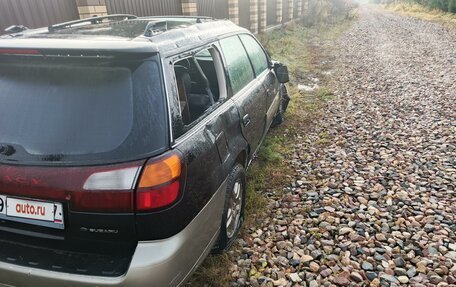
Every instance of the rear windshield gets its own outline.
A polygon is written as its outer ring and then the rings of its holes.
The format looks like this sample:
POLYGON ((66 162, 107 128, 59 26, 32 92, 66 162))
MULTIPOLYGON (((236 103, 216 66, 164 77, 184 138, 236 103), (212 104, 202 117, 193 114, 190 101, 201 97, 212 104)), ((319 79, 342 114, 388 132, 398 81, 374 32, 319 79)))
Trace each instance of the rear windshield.
POLYGON ((88 63, 84 64, 51 62, 19 63, 0 63, 0 148, 8 148, 11 152, 0 156, 0 160, 24 162, 60 162, 65 163, 102 161, 107 162, 123 161, 154 153, 164 149, 166 144, 166 116, 159 70, 157 62, 151 59, 135 63, 88 63))

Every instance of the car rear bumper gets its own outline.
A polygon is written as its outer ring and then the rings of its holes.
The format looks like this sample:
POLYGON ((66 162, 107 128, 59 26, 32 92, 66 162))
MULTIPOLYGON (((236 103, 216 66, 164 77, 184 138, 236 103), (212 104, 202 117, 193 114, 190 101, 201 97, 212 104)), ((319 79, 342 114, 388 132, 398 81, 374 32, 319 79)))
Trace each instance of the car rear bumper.
POLYGON ((184 230, 171 238, 155 241, 138 243, 128 271, 124 276, 111 278, 107 277, 85 276, 24 267, 8 263, 0 262, 0 286, 29 287, 92 287, 96 286, 105 287, 129 287, 154 286, 158 287, 165 286, 179 286, 192 272, 210 251, 217 239, 219 231, 225 196, 226 185, 225 181, 204 208, 184 230))

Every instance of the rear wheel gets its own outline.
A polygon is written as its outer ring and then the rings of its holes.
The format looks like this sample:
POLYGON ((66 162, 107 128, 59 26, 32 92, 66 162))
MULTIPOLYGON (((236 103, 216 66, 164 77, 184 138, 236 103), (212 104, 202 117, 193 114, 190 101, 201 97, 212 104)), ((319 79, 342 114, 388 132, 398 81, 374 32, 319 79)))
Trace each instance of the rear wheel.
POLYGON ((228 178, 224 207, 218 243, 214 251, 217 252, 222 252, 230 248, 230 247, 234 242, 239 232, 243 222, 244 209, 245 205, 245 198, 246 182, 244 169, 241 164, 236 164, 232 170, 228 178))

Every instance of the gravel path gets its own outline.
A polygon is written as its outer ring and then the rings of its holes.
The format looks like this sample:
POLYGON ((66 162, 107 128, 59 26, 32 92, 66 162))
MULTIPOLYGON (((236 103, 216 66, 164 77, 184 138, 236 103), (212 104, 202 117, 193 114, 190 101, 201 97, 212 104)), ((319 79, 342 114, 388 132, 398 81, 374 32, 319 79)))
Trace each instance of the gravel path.
POLYGON ((233 286, 396 286, 401 285, 424 286, 456 286, 456 37, 456 31, 447 29, 437 24, 391 14, 370 8, 362 8, 360 20, 336 42, 338 72, 333 82, 336 97, 330 104, 322 119, 309 134, 303 132, 290 163, 297 171, 296 179, 279 201, 271 199, 268 214, 259 230, 250 230, 240 243, 242 251, 231 271, 234 278, 233 286), (328 135, 328 143, 322 144, 321 135, 328 135))

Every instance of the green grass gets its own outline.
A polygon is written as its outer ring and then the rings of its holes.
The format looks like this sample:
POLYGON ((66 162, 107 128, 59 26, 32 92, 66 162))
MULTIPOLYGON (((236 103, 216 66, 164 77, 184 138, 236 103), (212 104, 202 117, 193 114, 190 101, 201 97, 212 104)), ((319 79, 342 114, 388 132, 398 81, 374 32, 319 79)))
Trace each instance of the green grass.
POLYGON ((456 28, 456 13, 446 12, 436 9, 430 9, 424 6, 419 4, 403 3, 397 4, 388 4, 383 6, 388 10, 407 16, 409 16, 429 21, 432 21, 440 23, 448 27, 452 28, 456 28))
POLYGON ((327 132, 323 132, 319 134, 319 137, 317 141, 316 140, 317 145, 327 145, 330 141, 330 137, 328 133, 327 132))
POLYGON ((317 96, 321 99, 325 101, 332 99, 333 94, 332 91, 327 88, 324 87, 324 88, 319 89, 318 93, 317 91, 317 96))
MULTIPOLYGON (((321 77, 321 57, 325 57, 321 49, 312 44, 318 41, 330 41, 336 38, 351 25, 352 21, 342 21, 331 24, 321 24, 317 26, 308 28, 294 23, 283 29, 273 31, 267 34, 260 35, 259 39, 270 53, 274 59, 281 61, 289 67, 291 82, 288 86, 291 99, 288 109, 284 117, 284 122, 277 128, 271 129, 258 151, 257 157, 249 168, 247 175, 248 182, 247 186, 245 220, 244 227, 239 236, 243 237, 249 229, 254 229, 259 226, 267 210, 268 199, 265 193, 270 190, 279 197, 282 192, 283 187, 291 183, 290 177, 295 173, 285 160, 292 157, 297 139, 306 129, 310 128, 317 118, 321 116, 322 109, 332 97, 331 91, 324 86, 314 93, 310 94, 303 94, 295 86, 310 74, 321 77)), ((230 268, 232 262, 230 258, 236 257, 236 246, 227 254, 209 256, 191 279, 187 286, 203 287, 216 286, 228 286, 231 279, 230 268)), ((328 134, 321 134, 320 140, 321 144, 325 144, 330 140, 328 134)), ((321 235, 315 234, 316 238, 321 235)))
POLYGON ((281 146, 284 140, 284 139, 278 136, 273 136, 271 137, 267 137, 263 143, 260 147, 258 153, 258 157, 262 159, 265 163, 266 162, 273 164, 280 164, 280 162, 284 159, 280 152, 281 150, 281 146))

